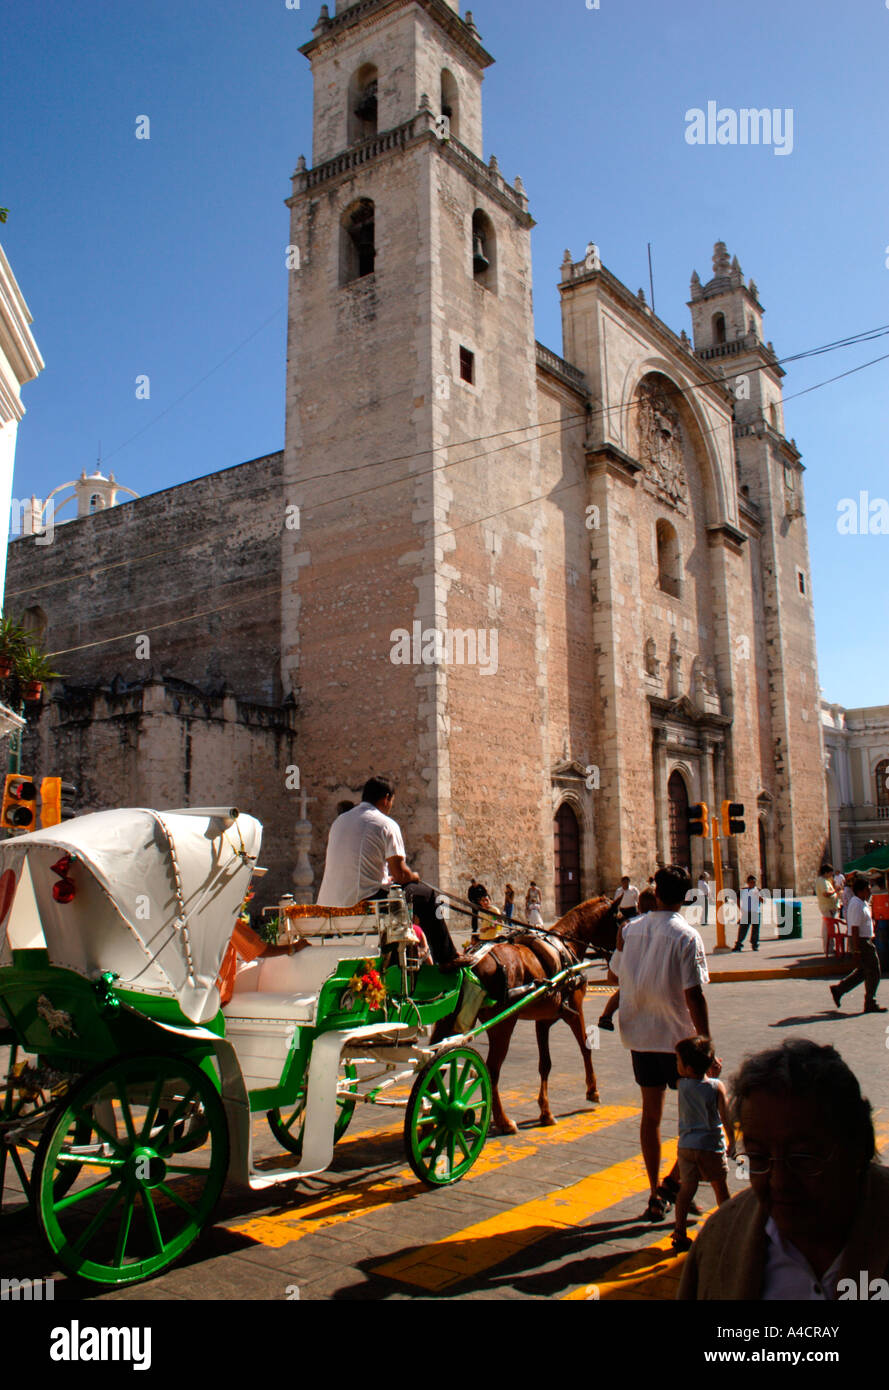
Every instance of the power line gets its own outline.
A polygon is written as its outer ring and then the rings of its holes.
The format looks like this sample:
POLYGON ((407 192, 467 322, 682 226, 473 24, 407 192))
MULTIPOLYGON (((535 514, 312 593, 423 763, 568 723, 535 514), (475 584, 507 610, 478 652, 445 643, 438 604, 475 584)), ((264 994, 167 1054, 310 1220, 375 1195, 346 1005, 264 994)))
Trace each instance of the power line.
MULTIPOLYGON (((56 657, 132 639, 171 627, 177 626, 233 609, 246 603, 253 603, 267 598, 278 597, 288 585, 283 582, 258 594, 251 593, 227 604, 136 630, 109 638, 98 640, 47 654, 56 657)), ((547 492, 502 509, 483 517, 478 517, 457 527, 448 528, 434 534, 434 540, 480 524, 569 491, 581 485, 582 479, 547 492)), ((803 395, 822 388, 879 362, 889 359, 889 353, 861 365, 847 372, 828 379, 796 394, 803 395)), ((406 475, 406 477, 395 481, 408 481, 413 475, 406 475)), ((718 428, 722 428, 732 422, 724 422, 718 428)), ((466 462, 471 460, 459 460, 455 462, 466 462)), ((377 485, 388 486, 393 483, 377 485)), ((506 444, 504 448, 512 447, 506 444)), ((364 491, 372 491, 376 488, 364 491)))
MULTIPOLYGON (((336 497, 323 499, 313 505, 314 512, 325 506, 335 505, 450 468, 489 457, 506 449, 535 443, 561 432, 563 428, 597 419, 602 419, 615 412, 629 412, 635 404, 635 399, 619 405, 562 416, 554 421, 537 421, 484 435, 440 445, 411 454, 336 469, 299 479, 295 485, 302 486, 308 482, 328 480, 368 468, 409 461, 431 454, 469 446, 510 435, 555 426, 546 433, 527 440, 513 440, 499 448, 466 457, 432 464, 428 469, 419 470, 336 497)), ((62 576, 25 589, 8 591, 7 598, 34 594, 59 583, 73 583, 121 568, 181 553, 184 547, 180 539, 176 544, 135 556, 129 556, 94 567, 76 576, 62 576)), ((798 361, 866 341, 870 341, 889 334, 889 325, 874 328, 778 360, 782 362, 798 361)), ((542 494, 524 503, 515 504, 489 516, 436 534, 446 535, 486 520, 491 520, 546 498, 549 494, 542 494)), ((784 398, 784 402, 809 393, 886 359, 878 357, 856 368, 784 398)), ((718 379, 692 384, 686 388, 673 385, 671 394, 687 400, 691 393, 725 383, 718 379)), ((193 545, 205 544, 213 535, 228 530, 228 523, 223 523, 218 527, 205 530, 193 541, 193 545)), ((703 435, 714 434, 718 430, 731 427, 734 422, 725 420, 707 430, 700 430, 703 435)), ((771 369, 773 364, 765 363, 747 370, 741 375, 749 375, 771 369)), ((242 500, 268 490, 264 487, 241 494, 242 500)), ((268 319, 250 337, 255 337, 272 319, 268 319)), ((238 351, 242 344, 230 353, 217 367, 221 365, 238 351)), ((201 382, 177 399, 182 400, 201 382)), ((201 381, 205 380, 218 368, 213 368, 201 381)), ((171 410, 176 402, 166 409, 171 410)))

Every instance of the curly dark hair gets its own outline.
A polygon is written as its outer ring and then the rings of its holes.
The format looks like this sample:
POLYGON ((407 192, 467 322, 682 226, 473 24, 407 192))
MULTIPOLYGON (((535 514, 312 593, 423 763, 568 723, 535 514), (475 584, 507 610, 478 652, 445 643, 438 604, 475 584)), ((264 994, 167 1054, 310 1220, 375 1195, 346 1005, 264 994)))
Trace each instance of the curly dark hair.
POLYGON ((684 1065, 694 1072, 699 1079, 703 1079, 716 1057, 711 1039, 702 1035, 695 1035, 681 1040, 676 1045, 675 1049, 684 1065))
POLYGON ((839 1142, 866 1164, 875 1156, 875 1138, 870 1104, 862 1095, 857 1078, 833 1046, 816 1044, 810 1040, 795 1038, 786 1040, 779 1046, 746 1058, 730 1083, 732 1118, 737 1126, 740 1122, 740 1108, 754 1092, 811 1100, 823 1119, 825 1130, 837 1136, 839 1142))

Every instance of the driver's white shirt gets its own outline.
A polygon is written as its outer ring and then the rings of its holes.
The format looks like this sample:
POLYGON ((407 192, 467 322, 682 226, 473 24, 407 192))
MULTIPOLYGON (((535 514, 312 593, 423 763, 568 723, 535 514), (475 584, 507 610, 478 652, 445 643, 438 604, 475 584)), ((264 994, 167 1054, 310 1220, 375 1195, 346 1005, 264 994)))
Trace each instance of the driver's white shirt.
POLYGON ((332 907, 350 907, 392 882, 387 865, 388 858, 405 854, 400 828, 396 822, 368 802, 363 803, 338 817, 329 832, 324 876, 318 891, 317 903, 332 907))

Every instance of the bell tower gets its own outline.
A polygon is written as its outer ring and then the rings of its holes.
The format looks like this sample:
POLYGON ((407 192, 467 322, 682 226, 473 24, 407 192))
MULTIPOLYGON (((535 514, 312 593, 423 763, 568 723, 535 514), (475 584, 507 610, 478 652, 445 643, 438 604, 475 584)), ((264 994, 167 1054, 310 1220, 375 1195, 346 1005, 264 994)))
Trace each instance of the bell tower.
POLYGON ((763 309, 754 280, 745 281, 737 256, 731 258, 723 241, 714 245, 712 278, 705 285, 693 272, 690 304, 696 355, 712 368, 721 368, 734 396, 734 432, 737 479, 742 505, 751 505, 759 534, 751 553, 751 577, 759 607, 754 636, 760 706, 769 711, 768 738, 761 739, 760 785, 767 790, 770 805, 758 815, 777 885, 788 888, 814 881, 822 853, 827 812, 810 566, 803 489, 803 464, 794 440, 785 438, 782 381, 785 375, 771 342, 763 342, 763 309))
MULTIPOLYGON (((543 563, 533 506, 521 514, 522 539, 505 543, 503 514, 540 492, 538 447, 528 430, 536 415, 536 361, 531 298, 530 214, 520 179, 509 186, 494 159, 483 162, 481 93, 484 71, 492 63, 471 17, 446 0, 340 0, 332 18, 326 6, 302 52, 310 62, 314 87, 312 168, 300 157, 291 195, 290 274, 282 559, 282 680, 297 702, 301 780, 309 795, 315 882, 319 882, 327 831, 341 801, 354 798, 370 771, 393 775, 400 785, 396 806, 411 863, 432 883, 457 882, 486 838, 496 838, 483 812, 501 786, 540 806, 543 781, 541 690, 527 672, 535 667, 534 624, 521 636, 512 618, 527 607, 543 563), (490 734, 505 697, 515 702, 533 745, 510 767, 490 734), (520 588, 509 596, 499 576, 508 567, 520 588), (504 668, 525 674, 518 691, 504 668)), ((551 811, 540 819, 551 839, 551 811)))

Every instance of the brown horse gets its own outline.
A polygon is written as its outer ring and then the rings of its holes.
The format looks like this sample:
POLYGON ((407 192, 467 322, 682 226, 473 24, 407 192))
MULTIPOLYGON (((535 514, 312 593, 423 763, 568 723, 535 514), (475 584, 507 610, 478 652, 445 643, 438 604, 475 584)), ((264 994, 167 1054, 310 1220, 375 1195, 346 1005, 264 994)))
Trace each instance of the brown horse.
MULTIPOLYGON (((508 992, 550 979, 568 964, 582 961, 589 945, 610 952, 616 947, 618 904, 603 896, 580 903, 540 936, 530 932, 493 946, 475 968, 475 975, 492 998, 508 998, 508 992)), ((559 1018, 568 1024, 577 1040, 583 1057, 588 1101, 599 1102, 596 1078, 584 1023, 583 1006, 586 984, 585 975, 567 989, 560 985, 551 993, 543 994, 490 1031, 487 1063, 493 1087, 492 1125, 504 1132, 518 1133, 517 1125, 505 1115, 499 1092, 499 1079, 515 1025, 520 1020, 536 1022, 539 1062, 540 1088, 538 1098, 541 1125, 556 1124, 549 1105, 547 1084, 552 1065, 549 1048, 549 1031, 559 1018)), ((480 1023, 502 1011, 502 1006, 481 1010, 480 1023)))

